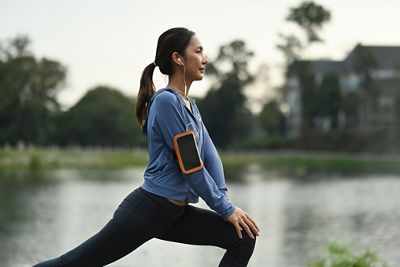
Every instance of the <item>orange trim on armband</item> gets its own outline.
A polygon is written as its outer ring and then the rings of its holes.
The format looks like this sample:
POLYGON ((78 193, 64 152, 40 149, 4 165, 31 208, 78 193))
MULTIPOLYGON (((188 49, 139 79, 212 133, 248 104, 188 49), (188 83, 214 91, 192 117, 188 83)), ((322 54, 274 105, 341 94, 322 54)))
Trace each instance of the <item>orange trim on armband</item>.
POLYGON ((200 156, 196 142, 195 137, 193 130, 191 130, 178 134, 176 134, 173 139, 173 144, 175 152, 177 156, 178 162, 181 169, 184 174, 188 174, 193 173, 200 170, 204 168, 203 162, 200 157, 200 156), (185 168, 180 150, 179 151, 178 140, 179 138, 188 135, 192 135, 195 146, 199 161, 200 161, 200 165, 191 169, 187 170, 185 168))

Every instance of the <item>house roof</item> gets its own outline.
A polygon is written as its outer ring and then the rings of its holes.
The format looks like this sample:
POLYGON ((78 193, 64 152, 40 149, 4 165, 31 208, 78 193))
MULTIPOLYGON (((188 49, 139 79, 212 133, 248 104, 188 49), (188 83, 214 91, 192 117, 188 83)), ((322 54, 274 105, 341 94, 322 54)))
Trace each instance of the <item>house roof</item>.
MULTIPOLYGON (((400 67, 400 46, 376 46, 364 45, 363 47, 367 48, 374 56, 378 62, 379 66, 379 69, 385 69, 383 70, 393 69, 397 68, 398 70, 400 67)), ((354 55, 354 52, 355 48, 353 48, 353 49, 349 54, 344 61, 348 63, 350 63, 354 55)))
MULTIPOLYGON (((342 61, 336 61, 327 59, 315 60, 303 60, 309 63, 313 73, 323 75, 330 73, 342 74, 350 71, 355 48, 347 55, 347 57, 342 61)), ((379 65, 379 69, 387 70, 390 69, 400 69, 400 46, 375 46, 365 45, 364 47, 369 49, 374 56, 377 60, 379 65)))

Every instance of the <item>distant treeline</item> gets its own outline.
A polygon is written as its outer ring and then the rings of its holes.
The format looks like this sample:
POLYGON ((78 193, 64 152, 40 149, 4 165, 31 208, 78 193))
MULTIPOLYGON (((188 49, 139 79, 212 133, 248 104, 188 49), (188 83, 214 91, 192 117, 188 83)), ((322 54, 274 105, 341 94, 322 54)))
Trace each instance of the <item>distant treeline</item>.
MULTIPOLYGON (((20 144, 39 146, 64 146, 139 147, 146 147, 146 139, 136 121, 135 112, 135 99, 125 96, 118 89, 107 86, 98 86, 89 90, 76 104, 63 112, 55 96, 63 89, 67 76, 66 67, 58 61, 46 58, 38 59, 29 49, 29 38, 22 36, 11 40, 6 47, 1 47, 0 60, 0 145, 16 146, 20 144)), ((247 106, 248 101, 243 89, 261 78, 249 72, 248 65, 254 54, 248 49, 243 41, 237 40, 222 46, 218 57, 209 63, 206 71, 209 77, 215 81, 204 98, 197 100, 204 122, 217 146, 222 149, 236 150, 278 149, 282 148, 297 149, 359 151, 368 150, 370 140, 365 140, 353 132, 347 129, 338 130, 336 126, 339 111, 345 106, 348 110, 348 116, 352 115, 355 103, 341 95, 338 85, 337 77, 327 76, 320 85, 322 89, 317 89, 315 83, 310 83, 305 92, 314 92, 303 96, 303 122, 311 121, 322 114, 332 119, 333 124, 332 131, 322 133, 314 130, 312 124, 303 124, 301 135, 296 138, 287 138, 287 116, 282 110, 283 98, 278 96, 265 103, 259 114, 253 114, 247 106)), ((299 76, 304 84, 311 81, 308 74, 304 75, 300 72, 299 76)))
MULTIPOLYGON (((279 34, 280 42, 276 47, 283 53, 285 60, 285 82, 277 89, 269 86, 265 66, 260 66, 254 74, 248 70, 254 54, 242 40, 235 40, 221 46, 215 59, 210 59, 206 69, 207 77, 212 83, 204 98, 196 100, 207 128, 214 142, 219 148, 233 150, 282 149, 392 152, 400 150, 400 75, 390 79, 376 79, 380 63, 367 48, 359 45, 353 50, 352 61, 346 77, 334 72, 327 72, 322 75, 320 67, 302 58, 310 44, 323 43, 318 31, 332 18, 330 12, 323 7, 312 2, 305 2, 290 9, 286 20, 302 28, 303 37, 292 34, 279 34), (266 90, 275 90, 275 97, 266 99, 261 97, 255 101, 262 105, 260 114, 253 114, 248 107, 254 99, 249 99, 245 90, 260 84, 266 90), (351 91, 342 87, 343 79, 351 83, 358 81, 351 91)), ((0 42, 0 145, 15 146, 21 144, 39 146, 57 146, 146 147, 146 139, 136 121, 135 112, 135 99, 124 96, 117 88, 100 85, 90 89, 76 104, 65 111, 61 109, 56 97, 64 87, 67 77, 67 68, 61 63, 52 59, 36 57, 29 49, 30 42, 27 36, 18 36, 8 42, 0 42)), ((399 70, 393 69, 392 74, 399 70)))
MULTIPOLYGON (((2 47, 0 57, 0 144, 14 146, 22 143, 26 145, 43 146, 55 145, 60 146, 90 146, 129 147, 146 146, 146 139, 136 121, 135 112, 135 99, 124 96, 118 89, 105 86, 98 86, 89 90, 76 104, 65 111, 62 110, 56 96, 64 86, 67 75, 66 67, 58 61, 46 58, 38 59, 29 49, 29 39, 24 36, 19 36, 9 42, 6 47, 2 47)), ((204 121, 217 145, 222 148, 235 147, 245 147, 251 144, 251 137, 261 125, 270 132, 271 139, 262 134, 263 129, 258 129, 258 137, 265 139, 265 147, 269 147, 268 140, 272 140, 274 144, 284 134, 283 116, 277 102, 271 102, 266 105, 260 116, 254 116, 246 106, 246 98, 243 92, 246 85, 252 82, 256 78, 247 71, 247 63, 254 54, 246 49, 245 42, 235 41, 222 47, 217 63, 209 63, 208 74, 218 80, 203 99, 197 99, 204 121), (231 71, 220 72, 219 64, 231 64, 231 71)))

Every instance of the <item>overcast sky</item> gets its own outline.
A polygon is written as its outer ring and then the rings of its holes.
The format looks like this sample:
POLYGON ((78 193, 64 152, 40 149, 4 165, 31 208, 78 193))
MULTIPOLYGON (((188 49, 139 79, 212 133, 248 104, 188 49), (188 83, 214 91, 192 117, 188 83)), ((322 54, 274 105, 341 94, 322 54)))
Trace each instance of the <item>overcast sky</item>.
MULTIPOLYGON (((0 0, 0 40, 4 41, 20 34, 27 34, 32 42, 31 50, 39 57, 47 57, 59 61, 68 68, 67 86, 60 95, 59 100, 66 107, 72 105, 89 89, 100 84, 110 85, 119 89, 126 95, 136 96, 142 69, 154 60, 157 37, 169 27, 184 26, 196 32, 205 48, 205 53, 211 60, 215 57, 218 47, 235 39, 243 39, 256 54, 252 67, 262 63, 269 65, 270 71, 270 83, 263 88, 259 88, 255 95, 279 83, 278 67, 282 64, 282 56, 276 48, 278 32, 289 33, 297 29, 284 21, 290 7, 299 5, 302 1, 290 0, 269 1, 265 0, 205 0, 201 1, 179 0, 158 1, 152 0, 141 1, 125 0, 0 0)), ((341 59, 359 42, 369 45, 400 45, 400 20, 398 16, 400 5, 400 0, 321 0, 316 1, 332 12, 332 20, 321 33, 325 43, 311 48, 307 53, 309 57, 341 59)), ((206 76, 205 80, 196 84, 191 88, 191 96, 203 96, 208 86, 206 76)), ((157 70, 155 76, 157 87, 165 85, 166 80, 157 70)))

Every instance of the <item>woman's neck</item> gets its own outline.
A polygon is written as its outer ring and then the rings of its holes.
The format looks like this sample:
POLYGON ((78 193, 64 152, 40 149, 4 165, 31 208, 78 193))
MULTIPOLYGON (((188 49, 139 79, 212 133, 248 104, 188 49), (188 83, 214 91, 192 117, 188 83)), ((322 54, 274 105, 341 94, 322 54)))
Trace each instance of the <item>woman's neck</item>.
POLYGON ((184 96, 185 94, 185 85, 186 87, 186 95, 188 98, 189 90, 192 82, 186 81, 186 86, 182 75, 174 75, 170 77, 167 87, 174 89, 178 91, 184 96))

